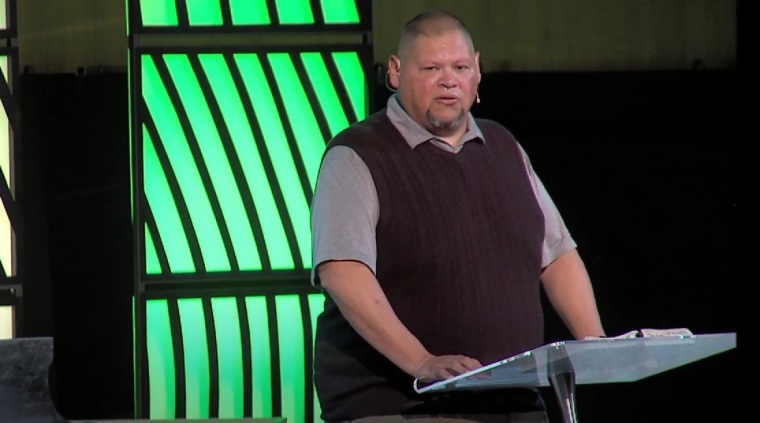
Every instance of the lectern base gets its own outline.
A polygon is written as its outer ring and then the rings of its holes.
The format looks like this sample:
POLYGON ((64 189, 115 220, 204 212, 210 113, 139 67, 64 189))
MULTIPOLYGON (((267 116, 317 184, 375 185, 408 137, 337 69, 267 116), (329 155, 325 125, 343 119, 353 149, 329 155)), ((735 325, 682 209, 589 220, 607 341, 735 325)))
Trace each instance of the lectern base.
POLYGON ((549 377, 550 381, 558 400, 563 417, 563 423, 578 423, 578 420, 576 407, 575 384, 575 374, 571 372, 553 374, 549 377))

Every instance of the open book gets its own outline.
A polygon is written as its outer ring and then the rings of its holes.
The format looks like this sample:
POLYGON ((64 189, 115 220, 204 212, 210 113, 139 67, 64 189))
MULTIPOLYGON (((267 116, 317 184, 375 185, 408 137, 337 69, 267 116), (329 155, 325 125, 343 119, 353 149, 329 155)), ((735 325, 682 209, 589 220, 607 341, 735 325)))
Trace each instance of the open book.
POLYGON ((601 340, 608 339, 619 339, 642 338, 667 337, 690 337, 694 336, 690 330, 685 328, 662 329, 658 329, 644 328, 646 329, 634 330, 612 337, 587 337, 583 340, 592 340, 597 339, 601 340))

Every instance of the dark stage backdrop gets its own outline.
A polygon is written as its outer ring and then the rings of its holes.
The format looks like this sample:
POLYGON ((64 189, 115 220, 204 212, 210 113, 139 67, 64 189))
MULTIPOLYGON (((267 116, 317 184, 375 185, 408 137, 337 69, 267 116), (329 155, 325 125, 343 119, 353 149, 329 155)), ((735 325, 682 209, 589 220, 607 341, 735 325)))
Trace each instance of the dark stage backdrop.
POLYGON ((132 309, 133 275, 130 206, 130 188, 127 79, 124 74, 79 77, 62 75, 22 75, 21 80, 22 147, 21 152, 22 176, 18 194, 24 199, 26 234, 30 239, 22 256, 24 269, 35 275, 34 289, 44 289, 52 299, 52 321, 36 321, 50 315, 49 303, 29 300, 24 303, 24 317, 36 327, 48 327, 54 339, 54 361, 50 372, 51 394, 60 413, 68 419, 133 417, 132 309))
MULTIPOLYGON (((485 74, 480 89, 481 104, 474 107, 476 116, 497 120, 513 131, 528 153, 535 168, 560 209, 592 276, 606 329, 612 336, 632 329, 686 327, 697 333, 731 332, 737 329, 734 221, 736 204, 737 72, 700 70, 685 72, 548 73, 485 74)), ((130 416, 133 398, 131 313, 132 277, 129 184, 127 75, 109 75, 23 75, 21 88, 23 129, 19 194, 24 200, 28 238, 21 265, 35 270, 34 286, 51 291, 52 314, 44 300, 24 303, 26 321, 40 335, 49 327, 56 341, 52 389, 60 410, 70 419, 130 416)), ((578 388, 579 415, 583 422, 637 422, 734 421, 737 415, 737 351, 733 351, 632 384, 583 385, 578 388)), ((566 339, 569 335, 555 314, 547 309, 547 341, 566 339)), ((378 85, 376 110, 384 105, 387 91, 378 85)), ((545 391, 553 413, 557 412, 551 391, 545 391)))

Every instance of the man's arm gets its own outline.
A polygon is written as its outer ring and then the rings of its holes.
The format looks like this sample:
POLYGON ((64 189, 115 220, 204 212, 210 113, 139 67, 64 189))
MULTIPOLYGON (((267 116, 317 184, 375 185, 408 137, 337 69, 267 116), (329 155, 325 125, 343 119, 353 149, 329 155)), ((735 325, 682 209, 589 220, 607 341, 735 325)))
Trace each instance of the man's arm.
POLYGON ((587 336, 603 336, 604 332, 599 315, 591 282, 585 266, 576 249, 571 249, 550 264, 542 271, 541 278, 544 289, 552 305, 576 339, 582 339, 587 336))
POLYGON ((372 272, 362 263, 354 261, 329 261, 320 265, 318 271, 322 286, 331 296, 344 316, 356 331, 371 345, 405 372, 415 377, 431 380, 445 379, 481 367, 477 360, 459 355, 435 356, 428 352, 418 339, 406 328, 396 315, 372 272))

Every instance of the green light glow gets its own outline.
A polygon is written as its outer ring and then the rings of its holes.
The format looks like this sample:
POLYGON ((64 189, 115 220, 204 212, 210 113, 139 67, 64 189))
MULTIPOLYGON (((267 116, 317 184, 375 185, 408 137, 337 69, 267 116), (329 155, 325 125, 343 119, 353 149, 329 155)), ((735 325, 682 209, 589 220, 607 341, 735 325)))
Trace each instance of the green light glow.
POLYGON ((151 233, 146 223, 144 227, 146 266, 147 274, 157 274, 161 273, 160 263, 156 249, 153 241, 151 233))
POLYGON ((205 319, 202 300, 195 298, 187 298, 177 300, 181 326, 185 365, 186 415, 187 419, 200 419, 209 417, 210 371, 208 349, 208 340, 205 323, 205 319))
POLYGON ((299 299, 297 295, 280 295, 275 298, 277 313, 278 335, 280 358, 281 395, 282 401, 282 417, 286 417, 288 421, 299 422, 305 422, 305 382, 304 367, 305 363, 302 318, 299 299))
POLYGON ((250 337, 253 381, 252 394, 252 417, 272 417, 271 351, 268 313, 265 297, 261 296, 245 297, 250 337))
POLYGON ((143 95, 151 115, 156 123, 157 129, 177 178, 182 193, 188 208, 199 243, 207 271, 230 271, 230 265, 215 217, 197 167, 175 109, 165 88, 151 56, 142 55, 142 65, 143 95))
MULTIPOLYGON (((143 158, 144 190, 147 202, 152 212, 162 240, 169 264, 172 273, 190 273, 195 272, 192 255, 169 185, 147 129, 143 125, 143 158)), ((160 266, 156 267, 150 266, 154 270, 160 271, 160 266)), ((145 269, 150 275, 151 269, 145 269)))
POLYGON ((236 300, 233 296, 222 298, 212 298, 211 302, 214 318, 214 324, 216 335, 218 362, 219 386, 219 418, 244 418, 243 381, 243 364, 240 320, 236 300))
POLYGON ((314 24, 314 19, 309 0, 277 0, 276 6, 280 24, 284 25, 295 24, 314 24))
POLYGON ((142 354, 138 352, 137 341, 138 343, 137 324, 137 306, 136 297, 134 294, 131 299, 132 310, 132 353, 133 387, 133 404, 138 404, 138 399, 140 395, 138 387, 139 385, 139 378, 142 368, 141 358, 142 354), (137 365, 139 361, 141 365, 137 365))
POLYGON ((271 24, 266 0, 229 0, 233 25, 267 25, 271 24))
POLYGON ((283 98, 283 102, 301 154, 312 190, 315 186, 321 157, 325 147, 325 142, 310 104, 289 54, 285 53, 270 53, 267 57, 272 67, 279 90, 283 98))
POLYGON ((334 52, 332 56, 347 90, 356 114, 357 119, 361 120, 366 117, 368 106, 366 80, 357 52, 334 52))
POLYGON ((175 2, 174 0, 139 0, 143 26, 178 26, 178 20, 175 2))
POLYGON ((187 8, 189 24, 192 26, 198 25, 205 26, 219 26, 223 24, 221 8, 219 0, 185 0, 187 8))
POLYGON ((332 137, 349 125, 348 120, 341 106, 338 96, 327 69, 321 54, 317 52, 308 52, 306 53, 301 53, 301 58, 307 71, 311 83, 315 90, 318 99, 328 123, 332 137))
POLYGON ((324 20, 326 24, 356 24, 360 23, 359 16, 355 0, 321 0, 322 9, 324 20))
MULTIPOLYGON (((217 197, 230 234, 240 270, 261 270, 262 266, 246 210, 234 176, 230 167, 229 160, 204 95, 187 56, 182 54, 170 54, 163 56, 177 88, 181 101, 187 113, 217 197)), ((224 254, 224 247, 222 246, 218 254, 224 254)))
MULTIPOLYGON (((320 294, 309 294, 308 299, 312 338, 312 345, 313 347, 316 334, 317 319, 324 309, 324 303, 325 299, 323 294, 319 293, 320 294)), ((316 391, 315 387, 313 387, 313 395, 314 401, 313 414, 315 422, 319 422, 321 414, 321 406, 316 391)), ((313 364, 314 357, 312 355, 311 359, 313 364)))
POLYGON ((166 300, 151 300, 146 302, 146 339, 150 397, 149 414, 150 419, 174 419, 176 402, 175 379, 175 366, 173 352, 172 335, 169 317, 168 304, 166 300))
MULTIPOLYGON (((262 227, 272 269, 293 269, 294 264, 285 232, 258 149, 251 128, 251 123, 246 115, 238 90, 233 80, 224 58, 221 54, 201 54, 199 58, 215 95, 242 166, 262 227)), ((239 223, 238 228, 242 225, 248 225, 248 221, 239 223)))
POLYGON ((281 121, 277 111, 270 85, 265 76, 260 60, 256 54, 242 53, 234 56, 243 78, 246 90, 254 107, 256 118, 261 127, 265 142, 274 167, 275 173, 285 201, 294 229, 304 268, 309 268, 311 264, 311 238, 309 205, 304 194, 296 169, 295 165, 281 121))

